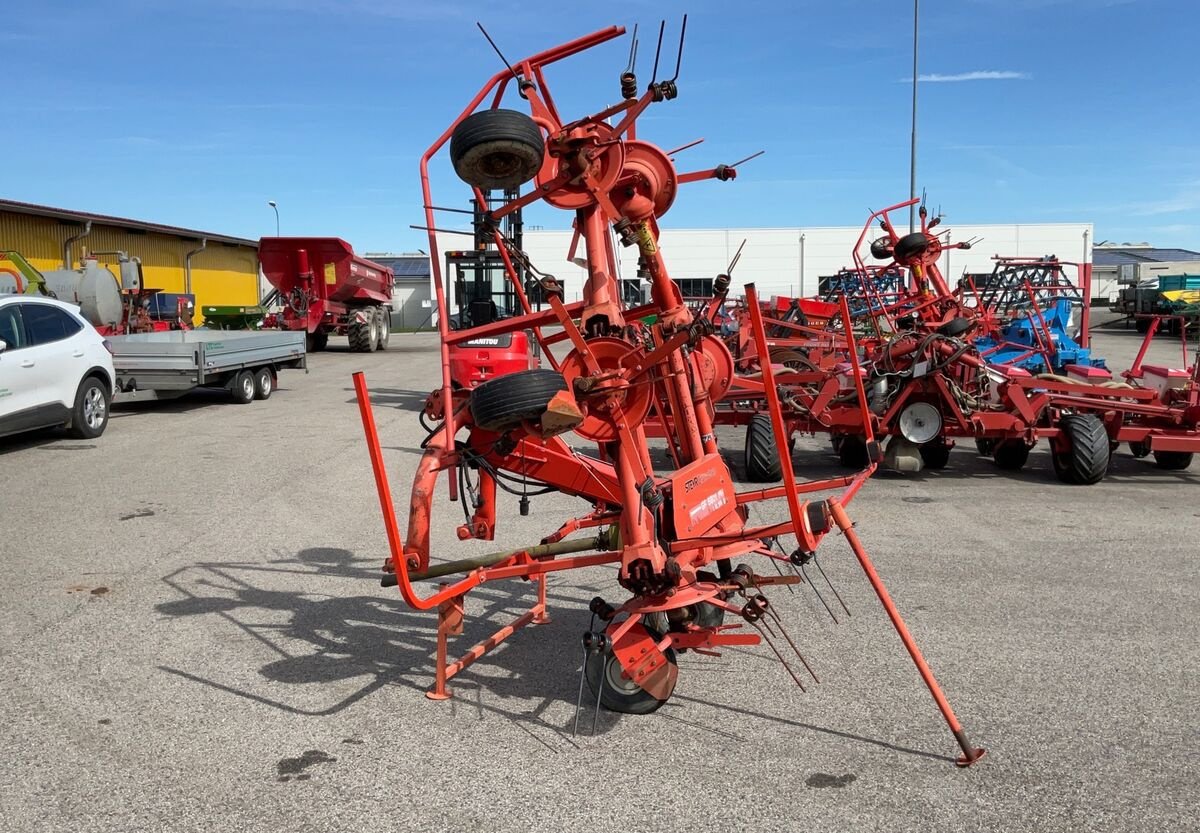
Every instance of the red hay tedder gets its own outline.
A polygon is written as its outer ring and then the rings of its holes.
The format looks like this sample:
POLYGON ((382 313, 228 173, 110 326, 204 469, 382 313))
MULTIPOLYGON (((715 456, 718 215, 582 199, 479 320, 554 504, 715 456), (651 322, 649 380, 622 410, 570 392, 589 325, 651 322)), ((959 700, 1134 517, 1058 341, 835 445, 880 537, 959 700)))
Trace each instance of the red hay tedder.
MULTIPOLYGON (((945 468, 956 440, 970 439, 1003 470, 1021 470, 1038 441, 1049 441, 1055 475, 1066 484, 1095 484, 1106 476, 1112 451, 1125 441, 1136 458, 1152 454, 1161 469, 1187 469, 1200 445, 1200 363, 1188 364, 1186 341, 1181 369, 1142 364, 1154 331, 1149 332, 1133 368, 1116 381, 1104 368, 1069 365, 1064 374, 1032 374, 1015 365, 991 365, 975 340, 981 336, 1014 353, 1002 334, 1000 319, 1013 306, 1029 317, 1033 343, 1017 356, 1039 354, 1050 367, 1056 351, 1039 305, 1063 297, 1062 285, 1032 287, 1026 278, 1012 290, 1021 297, 1003 297, 970 284, 951 291, 937 265, 946 244, 922 205, 921 230, 902 235, 892 224, 890 214, 918 202, 913 199, 872 214, 854 248, 855 268, 838 277, 849 294, 840 297, 855 312, 856 340, 844 337, 847 325, 837 318, 808 320, 802 311, 822 301, 778 299, 764 312, 748 293, 740 318, 766 315, 768 332, 764 348, 738 333, 737 364, 751 372, 734 378, 714 411, 717 424, 745 424, 745 462, 748 480, 771 483, 783 477, 768 389, 779 384, 785 435, 828 433, 843 464, 857 469, 866 463, 871 437, 887 437, 883 465, 903 471, 945 468), (867 246, 875 259, 891 261, 887 266, 867 265, 861 254, 867 246), (896 275, 903 280, 883 283, 879 277, 896 275), (777 374, 753 371, 779 365, 777 374), (876 226, 885 234, 867 241, 876 226), (866 408, 858 398, 860 389, 866 389, 866 408)), ((1042 261, 1032 264, 1010 259, 1000 263, 1006 269, 1060 270, 1069 264, 1042 261)), ((705 312, 715 318, 724 298, 719 294, 705 312)))
MULTIPOLYGON (((838 305, 844 333, 836 346, 847 355, 868 451, 861 472, 818 482, 795 483, 787 455, 783 417, 770 363, 762 366, 766 416, 772 421, 784 472, 780 486, 739 492, 719 451, 713 426, 714 406, 733 380, 733 359, 705 317, 693 315, 671 278, 659 238, 659 220, 672 207, 681 184, 736 177, 732 164, 679 174, 669 154, 637 135, 638 118, 652 105, 677 97, 678 60, 673 78, 652 81, 641 89, 634 74, 634 49, 620 81, 621 102, 574 121, 561 117, 543 75, 547 66, 619 37, 625 30, 614 26, 523 59, 491 77, 423 156, 420 167, 438 306, 444 379, 424 408, 432 428, 412 486, 406 537, 400 532, 364 377, 354 379, 391 552, 383 577, 413 609, 438 611, 438 653, 431 699, 449 698, 448 680, 521 628, 547 620, 546 577, 550 572, 609 565, 621 600, 592 600, 593 626, 582 636, 585 652, 576 711, 576 729, 585 680, 599 705, 624 713, 651 713, 670 697, 678 680, 677 651, 714 655, 724 647, 766 644, 801 688, 803 660, 764 591, 775 585, 800 584, 825 535, 841 530, 961 747, 963 767, 979 760, 984 751, 969 743, 873 567, 845 509, 878 461, 847 306, 838 305), (496 241, 525 314, 468 329, 450 330, 437 249, 428 163, 447 143, 454 168, 485 206, 484 191, 532 184, 524 194, 488 211, 496 241), (492 540, 497 522, 496 492, 525 482, 582 499, 587 508, 527 547, 447 562, 431 561, 430 534, 437 481, 445 473, 450 500, 464 500, 468 519, 457 529, 460 539, 492 540), (576 234, 570 257, 581 244, 588 275, 580 302, 565 304, 557 281, 535 270, 551 308, 532 313, 513 265, 533 266, 499 229, 504 215, 538 199, 574 214, 576 234), (453 387, 448 351, 460 342, 527 330, 534 333, 549 367, 502 375, 467 391, 453 387), (451 662, 448 636, 461 632, 465 595, 477 586, 504 578, 534 581, 538 599, 527 612, 451 662), (623 246, 633 248, 651 287, 651 302, 630 309, 619 293, 612 231, 623 246), (658 473, 652 464, 643 424, 652 414, 664 426, 675 469, 658 473), (787 521, 758 526, 748 523, 749 505, 784 499, 787 521), (569 432, 596 444, 597 456, 581 454, 563 439, 569 432), (501 108, 506 93, 515 93, 529 113, 501 108), (737 560, 753 556, 772 565, 767 575, 737 560), (439 588, 423 596, 417 584, 436 579, 439 588)), ((767 340, 753 285, 745 286, 759 354, 767 353, 767 340)))

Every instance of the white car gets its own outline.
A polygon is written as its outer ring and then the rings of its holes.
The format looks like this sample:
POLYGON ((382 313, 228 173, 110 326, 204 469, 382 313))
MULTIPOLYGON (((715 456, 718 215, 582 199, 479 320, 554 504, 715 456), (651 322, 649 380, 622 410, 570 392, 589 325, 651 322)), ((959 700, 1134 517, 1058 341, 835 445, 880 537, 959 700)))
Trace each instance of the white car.
POLYGON ((107 425, 115 378, 112 356, 103 338, 79 313, 77 307, 57 300, 31 295, 0 295, 0 437, 45 427, 66 427, 73 437, 85 439, 100 437, 107 425))

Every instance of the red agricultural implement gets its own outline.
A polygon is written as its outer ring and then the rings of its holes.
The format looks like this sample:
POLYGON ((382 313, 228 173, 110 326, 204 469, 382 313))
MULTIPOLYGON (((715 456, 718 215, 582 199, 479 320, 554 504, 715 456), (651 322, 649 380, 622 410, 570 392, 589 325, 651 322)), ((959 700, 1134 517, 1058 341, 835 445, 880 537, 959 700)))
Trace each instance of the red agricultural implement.
POLYGON ((259 256, 263 273, 278 293, 283 311, 263 323, 269 326, 307 333, 306 347, 310 352, 324 349, 331 334, 348 336, 351 350, 364 352, 387 349, 390 336, 394 277, 390 269, 355 255, 349 243, 337 238, 276 238, 261 238, 259 245, 259 256))
MULTIPOLYGON (((945 467, 956 439, 970 439, 1002 469, 1022 469, 1038 440, 1049 441, 1055 474, 1066 483, 1093 484, 1105 477, 1113 448, 1126 441, 1137 457, 1153 453, 1160 468, 1185 469, 1200 446, 1200 393, 1195 366, 1175 370, 1141 365, 1148 339, 1134 369, 1119 383, 1104 368, 1083 364, 1067 366, 1068 377, 1050 373, 1031 374, 1016 365, 994 366, 978 346, 982 341, 1006 350, 1016 360, 1039 356, 1045 367, 1059 367, 1064 352, 1040 311, 1066 293, 1058 261, 1002 261, 996 287, 952 292, 937 266, 944 245, 922 206, 922 231, 901 235, 890 222, 889 215, 916 202, 910 200, 872 215, 854 250, 857 280, 842 280, 857 293, 847 299, 847 308, 862 311, 856 320, 869 416, 863 423, 851 384, 845 341, 834 332, 776 319, 766 346, 773 361, 794 371, 778 378, 784 389, 784 421, 789 440, 793 433, 828 433, 842 462, 855 468, 865 461, 867 436, 888 436, 884 464, 905 471, 945 467), (1020 306, 1029 335, 1025 348, 1012 342, 1000 320, 1020 306), (865 263, 861 252, 876 221, 885 234, 868 243, 873 257, 892 262, 880 270, 865 263), (908 278, 880 286, 877 275, 898 273, 908 278)), ((766 404, 762 379, 737 378, 716 410, 718 423, 747 425, 745 460, 749 479, 767 483, 781 477, 771 425, 761 412, 766 404)))
MULTIPOLYGON (((969 743, 874 569, 845 509, 876 466, 873 453, 855 475, 796 484, 787 461, 782 485, 739 492, 717 446, 711 405, 731 381, 733 360, 708 323, 685 306, 659 243, 659 225, 684 183, 735 178, 732 165, 679 174, 667 153, 637 135, 638 120, 649 106, 676 98, 678 75, 639 87, 631 62, 620 80, 621 101, 592 115, 568 121, 560 115, 543 74, 547 66, 622 35, 615 26, 521 60, 492 77, 421 159, 421 178, 430 229, 435 227, 428 171, 430 160, 448 144, 454 170, 477 193, 534 183, 525 194, 489 210, 496 241, 525 312, 512 318, 453 332, 446 325, 447 302, 436 274, 443 369, 442 386, 430 396, 424 416, 433 422, 412 488, 406 537, 400 533, 364 377, 354 378, 391 552, 384 577, 414 609, 438 611, 438 653, 431 699, 450 697, 449 680, 524 625, 547 621, 546 576, 552 572, 605 565, 621 598, 592 600, 593 625, 585 632, 576 728, 586 682, 600 707, 636 715, 656 710, 676 689, 679 651, 710 655, 730 646, 767 645, 799 687, 812 672, 765 593, 770 587, 803 583, 825 535, 840 529, 851 547, 962 749, 961 766, 975 762, 984 752, 969 743), (497 488, 521 495, 523 511, 530 487, 580 498, 586 507, 529 546, 447 562, 431 559, 430 532, 438 477, 445 474, 451 500, 462 500, 466 516, 459 538, 492 540, 497 524, 497 488), (569 257, 579 252, 588 269, 581 301, 565 304, 558 281, 534 269, 551 309, 531 312, 512 262, 529 260, 498 228, 505 214, 537 199, 574 214, 577 235, 569 257), (454 390, 448 356, 453 344, 525 330, 535 333, 549 367, 498 377, 470 390, 454 390), (504 579, 534 581, 537 601, 524 614, 451 662, 449 636, 461 632, 466 594, 482 584, 504 579), (651 287, 649 303, 630 309, 618 291, 614 233, 634 253, 651 287), (642 423, 653 413, 666 425, 674 470, 655 471, 642 423), (787 501, 787 521, 760 525, 749 523, 749 506, 768 500, 787 501), (517 92, 530 114, 500 107, 511 92, 517 92), (563 439, 571 433, 596 447, 587 455, 563 439), (418 583, 438 580, 437 590, 422 596, 418 583), (770 563, 765 573, 750 565, 770 563)), ((783 438, 782 414, 768 363, 763 369, 767 413, 783 438)), ((751 285, 746 287, 755 339, 763 351, 767 339, 751 285)), ((430 232, 432 262, 438 270, 437 237, 430 232)))

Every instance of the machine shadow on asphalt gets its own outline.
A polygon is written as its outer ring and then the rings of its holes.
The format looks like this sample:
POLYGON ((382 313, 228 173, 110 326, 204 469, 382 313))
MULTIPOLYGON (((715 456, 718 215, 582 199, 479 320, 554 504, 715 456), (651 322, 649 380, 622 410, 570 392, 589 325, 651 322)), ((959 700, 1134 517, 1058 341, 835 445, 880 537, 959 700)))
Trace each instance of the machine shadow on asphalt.
MULTIPOLYGON (((430 395, 430 391, 424 391, 390 388, 372 388, 370 392, 370 400, 373 405, 381 407, 390 407, 405 411, 419 412, 424 410, 425 403, 430 395)), ((347 400, 347 404, 357 404, 357 399, 353 397, 347 400)), ((345 391, 353 392, 353 388, 344 388, 345 391)))

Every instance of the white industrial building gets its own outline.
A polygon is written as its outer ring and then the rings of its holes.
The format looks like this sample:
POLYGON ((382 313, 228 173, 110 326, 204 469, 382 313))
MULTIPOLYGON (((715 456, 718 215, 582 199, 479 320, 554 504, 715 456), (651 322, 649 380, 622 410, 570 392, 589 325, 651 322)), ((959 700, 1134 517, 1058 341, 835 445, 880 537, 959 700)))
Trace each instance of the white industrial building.
MULTIPOLYGON (((711 291, 711 280, 725 271, 744 239, 745 245, 733 275, 733 295, 740 295, 741 284, 754 281, 761 297, 776 295, 803 296, 818 294, 819 280, 853 264, 852 249, 863 230, 861 226, 715 229, 662 229, 660 244, 672 277, 678 281, 685 296, 702 296, 711 291)), ((1033 257, 1056 255, 1064 262, 1091 262, 1093 233, 1092 223, 944 224, 950 242, 977 239, 971 250, 949 250, 942 256, 941 267, 952 287, 965 272, 986 273, 992 270, 994 256, 1033 257)), ((586 268, 567 259, 574 233, 570 230, 531 230, 526 226, 523 245, 537 269, 553 274, 564 283, 567 301, 578 300, 586 278, 586 268)), ((621 280, 636 281, 637 250, 617 246, 621 280)), ((471 247, 470 236, 442 233, 437 236, 440 252, 471 247)), ((1115 274, 1093 282, 1092 297, 1105 298, 1115 297, 1117 289, 1115 274)), ((873 263, 864 243, 863 259, 873 263)), ((577 259, 584 255, 581 247, 577 259)))
MULTIPOLYGON (((725 271, 744 239, 746 243, 734 273, 734 293, 741 284, 754 281, 761 296, 780 295, 803 296, 817 293, 819 278, 853 265, 852 249, 863 228, 843 227, 712 229, 663 229, 660 244, 672 277, 681 281, 708 280, 725 271)), ((1068 262, 1091 262, 1092 223, 1047 223, 1039 224, 948 225, 950 242, 975 238, 979 240, 970 250, 947 250, 941 261, 942 271, 953 284, 965 272, 991 272, 993 255, 1037 257, 1053 254, 1068 262)), ((524 247, 537 267, 565 281, 568 301, 577 297, 586 276, 585 268, 565 261, 572 239, 572 231, 525 231, 524 247)), ((621 249, 621 278, 636 280, 636 250, 621 249)), ((1117 290, 1113 287, 1093 286, 1093 297, 1106 297, 1117 290)), ((684 295, 703 294, 691 292, 685 282, 684 295)), ((864 245, 864 260, 873 263, 864 245)))

